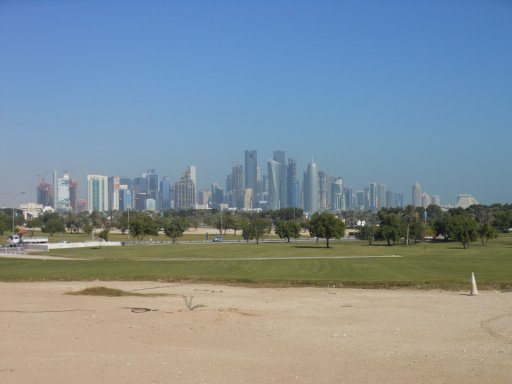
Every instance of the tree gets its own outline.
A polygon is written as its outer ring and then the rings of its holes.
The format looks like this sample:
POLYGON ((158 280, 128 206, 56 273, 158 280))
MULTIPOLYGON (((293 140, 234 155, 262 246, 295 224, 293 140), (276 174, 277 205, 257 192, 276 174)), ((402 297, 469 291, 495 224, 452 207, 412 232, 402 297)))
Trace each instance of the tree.
POLYGON ((477 240, 478 236, 478 226, 476 220, 462 214, 463 215, 457 215, 449 218, 448 223, 449 237, 458 241, 462 243, 464 249, 469 247, 470 242, 477 240))
POLYGON ((130 223, 130 235, 140 241, 147 235, 151 235, 158 236, 158 226, 154 219, 151 216, 144 212, 142 212, 135 215, 134 219, 130 223))
POLYGON ((419 221, 419 216, 417 211, 415 207, 411 205, 407 205, 402 213, 402 219, 405 223, 406 227, 406 245, 409 245, 409 241, 411 232, 411 226, 418 223, 419 221))
POLYGON ((42 216, 42 222, 41 231, 44 233, 49 233, 51 237, 56 233, 65 231, 65 227, 64 220, 61 216, 56 213, 47 213, 42 216))
POLYGON ((360 240, 367 241, 369 245, 372 245, 373 241, 375 240, 376 226, 372 224, 368 224, 366 225, 357 227, 356 238, 360 240))
POLYGON ((189 228, 189 224, 186 219, 179 217, 175 219, 167 219, 163 227, 165 235, 171 238, 173 243, 175 243, 178 237, 182 237, 184 232, 189 228))
POLYGON ((482 245, 485 246, 490 239, 494 239, 498 237, 498 232, 494 227, 487 223, 483 224, 478 227, 478 232, 482 245))
POLYGON ((310 231, 311 235, 320 238, 326 238, 326 248, 330 248, 329 241, 332 237, 338 239, 344 235, 345 228, 345 224, 335 215, 331 213, 327 212, 318 213, 318 212, 312 215, 310 222, 310 231))
POLYGON ((269 232, 271 227, 271 220, 263 218, 256 216, 252 216, 254 217, 249 218, 247 222, 244 223, 243 228, 243 234, 244 239, 249 240, 255 239, 257 244, 259 244, 259 241, 263 238, 265 234, 269 232))
POLYGON ((299 238, 301 229, 300 224, 292 220, 288 220, 286 221, 279 221, 276 225, 275 232, 281 239, 286 238, 289 243, 291 238, 299 238))
POLYGON ((379 214, 380 221, 379 236, 384 240, 386 240, 388 245, 390 246, 394 245, 400 241, 401 237, 401 227, 400 218, 395 214, 385 214, 382 210, 379 214))
POLYGON ((110 232, 108 228, 106 228, 99 232, 98 237, 104 240, 104 241, 108 241, 109 233, 110 232))

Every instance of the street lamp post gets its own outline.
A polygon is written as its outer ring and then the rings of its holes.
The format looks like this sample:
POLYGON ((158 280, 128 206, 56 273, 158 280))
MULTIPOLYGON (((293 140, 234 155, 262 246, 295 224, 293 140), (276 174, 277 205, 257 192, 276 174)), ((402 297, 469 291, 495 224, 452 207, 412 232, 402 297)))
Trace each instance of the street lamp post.
MULTIPOLYGON (((12 214, 12 233, 14 236, 15 232, 15 209, 16 209, 13 205, 12 214)), ((26 193, 27 192, 23 191, 14 195, 14 200, 19 196, 26 193)))

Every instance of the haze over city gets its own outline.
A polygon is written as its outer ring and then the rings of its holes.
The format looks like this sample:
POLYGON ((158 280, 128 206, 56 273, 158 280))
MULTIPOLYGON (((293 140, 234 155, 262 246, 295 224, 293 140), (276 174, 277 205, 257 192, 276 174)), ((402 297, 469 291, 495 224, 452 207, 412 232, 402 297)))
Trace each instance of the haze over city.
POLYGON ((457 194, 468 193, 484 204, 512 203, 512 183, 507 156, 512 138, 512 50, 512 3, 499 1, 323 1, 121 2, 117 1, 85 2, 45 1, 0 3, 0 89, 1 169, 0 207, 36 200, 36 187, 43 174, 51 184, 52 170, 67 171, 78 181, 80 198, 87 194, 86 174, 136 177, 152 168, 176 182, 188 165, 196 165, 198 189, 209 189, 212 181, 223 185, 234 164, 244 164, 244 150, 258 149, 258 164, 264 173, 275 150, 286 150, 286 157, 296 158, 300 176, 312 159, 329 175, 343 177, 344 184, 358 190, 373 182, 386 184, 392 191, 404 193, 407 204, 412 185, 419 180, 424 191, 441 196, 443 204, 455 204, 457 194))

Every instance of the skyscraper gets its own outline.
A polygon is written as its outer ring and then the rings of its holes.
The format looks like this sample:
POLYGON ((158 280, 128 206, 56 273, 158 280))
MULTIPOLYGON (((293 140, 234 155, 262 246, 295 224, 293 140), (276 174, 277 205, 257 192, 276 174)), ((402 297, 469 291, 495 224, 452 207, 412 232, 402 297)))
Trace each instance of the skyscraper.
POLYGON ((48 183, 45 182, 44 178, 42 178, 38 186, 37 187, 37 204, 40 204, 44 206, 44 207, 49 206, 53 206, 53 190, 52 186, 48 183))
POLYGON ((308 165, 306 170, 304 174, 303 191, 304 199, 304 208, 305 212, 312 213, 316 213, 319 209, 319 178, 317 164, 312 160, 308 165))
POLYGON ((108 203, 109 209, 115 211, 119 210, 119 204, 120 196, 119 198, 120 186, 120 177, 118 176, 112 176, 108 178, 108 203))
POLYGON ((319 209, 322 210, 327 210, 329 206, 328 198, 330 194, 329 193, 329 179, 326 173, 322 171, 318 171, 319 183, 319 209))
POLYGON ((418 183, 420 182, 417 182, 413 185, 412 190, 412 205, 416 207, 421 207, 422 205, 422 189, 420 184, 418 183))
POLYGON ((334 211, 339 211, 346 210, 345 196, 344 194, 343 181, 342 177, 333 177, 331 181, 331 209, 334 211))
POLYGON ((173 189, 173 193, 175 201, 175 210, 181 210, 186 209, 195 208, 195 184, 191 178, 190 169, 187 169, 179 181, 175 183, 173 189))
POLYGON ((57 178, 56 203, 56 208, 57 212, 62 213, 71 210, 70 189, 71 180, 68 173, 64 173, 63 178, 57 178))
POLYGON ((290 158, 288 161, 287 178, 287 207, 299 207, 300 203, 300 194, 298 177, 297 170, 297 163, 295 159, 290 158))
POLYGON ((167 211, 171 209, 171 184, 169 178, 165 175, 160 183, 160 207, 161 211, 167 211))
POLYGON ((280 203, 280 185, 281 187, 280 178, 281 165, 279 162, 272 160, 268 160, 268 170, 269 184, 268 203, 267 208, 271 210, 277 210, 281 208, 280 203))
POLYGON ((244 205, 244 194, 243 171, 243 165, 236 165, 232 168, 231 179, 231 186, 232 204, 234 208, 242 209, 244 205))
POLYGON ((108 201, 108 177, 100 175, 87 175, 87 192, 88 200, 87 198, 88 210, 90 212, 96 211, 100 212, 104 212, 109 210, 108 201))
POLYGON ((378 207, 378 202, 377 187, 377 183, 370 183, 369 190, 369 209, 372 210, 376 210, 378 207))
POLYGON ((257 150, 245 150, 245 188, 252 188, 255 193, 257 190, 257 170, 258 166, 257 161, 257 150))
POLYGON ((279 150, 274 151, 273 160, 280 164, 279 179, 279 204, 280 208, 287 208, 287 173, 286 162, 285 151, 279 150))
POLYGON ((386 192, 386 185, 381 183, 380 182, 377 186, 377 207, 378 209, 387 207, 386 192))

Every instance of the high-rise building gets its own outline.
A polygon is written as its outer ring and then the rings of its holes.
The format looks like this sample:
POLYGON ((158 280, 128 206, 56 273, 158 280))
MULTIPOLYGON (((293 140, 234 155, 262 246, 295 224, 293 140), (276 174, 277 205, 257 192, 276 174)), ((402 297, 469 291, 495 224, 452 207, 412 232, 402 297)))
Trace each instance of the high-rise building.
POLYGON ((37 204, 41 204, 45 207, 53 207, 53 190, 52 186, 48 183, 45 182, 44 178, 42 178, 38 186, 37 187, 37 204))
POLYGON ((78 192, 78 184, 77 180, 72 178, 70 182, 69 190, 70 194, 70 209, 74 212, 78 212, 78 199, 79 201, 78 192))
POLYGON ((422 205, 422 190, 421 186, 419 182, 417 182, 413 185, 412 190, 412 205, 416 207, 421 207, 422 205))
POLYGON ((389 208, 394 208, 395 206, 395 196, 393 191, 389 190, 387 190, 386 193, 386 207, 389 208))
POLYGON ((56 211, 60 213, 66 212, 71 210, 70 191, 70 187, 71 181, 70 177, 68 173, 64 173, 63 177, 57 179, 56 207, 56 211))
POLYGON ((280 201, 280 188, 281 184, 280 181, 281 163, 274 160, 268 160, 267 164, 268 164, 269 189, 268 192, 268 201, 267 208, 271 210, 277 210, 281 208, 280 201))
POLYGON ((377 183, 370 183, 369 188, 369 208, 370 210, 374 210, 378 209, 378 198, 377 187, 377 183))
POLYGON ((120 177, 118 176, 111 176, 113 177, 108 177, 108 205, 110 210, 114 211, 118 211, 120 210, 119 203, 120 198, 119 194, 120 190, 120 177))
POLYGON ((329 206, 328 200, 329 194, 329 179, 326 173, 322 171, 318 171, 319 185, 319 210, 327 210, 329 206))
POLYGON ((254 205, 253 198, 253 189, 251 188, 246 188, 244 192, 244 209, 252 209, 254 205))
POLYGON ((194 184, 196 189, 197 189, 197 168, 195 165, 191 165, 188 167, 188 171, 190 175, 190 179, 192 180, 194 184))
POLYGON ((191 178, 191 175, 188 168, 179 181, 174 184, 173 192, 175 203, 175 210, 181 210, 195 208, 195 194, 196 196, 195 188, 195 184, 191 178))
POLYGON ((288 161, 287 178, 287 207, 300 207, 300 187, 298 178, 297 167, 297 163, 295 159, 290 158, 288 161))
POLYGON ((395 193, 395 207, 398 208, 403 208, 404 206, 404 194, 402 193, 395 193))
POLYGON ((231 190, 232 206, 239 209, 242 209, 244 205, 244 194, 243 171, 243 165, 236 165, 232 168, 231 179, 231 190))
POLYGON ((431 203, 431 198, 429 194, 427 193, 422 193, 422 207, 424 208, 428 207, 431 203))
POLYGON ((279 179, 279 204, 280 208, 287 208, 287 175, 286 160, 285 151, 279 150, 275 150, 273 156, 273 160, 280 164, 279 179))
POLYGON ((331 180, 331 210, 336 211, 342 211, 346 210, 346 204, 342 177, 333 177, 331 180))
POLYGON ((171 184, 169 178, 165 175, 160 183, 160 207, 161 211, 167 211, 171 209, 171 184))
POLYGON ((319 211, 319 178, 317 164, 312 160, 308 165, 306 170, 304 174, 303 191, 304 207, 305 212, 310 213, 314 213, 319 211))
POLYGON ((257 150, 245 150, 245 188, 252 188, 255 193, 257 190, 257 171, 258 167, 257 160, 257 150))
POLYGON ((433 195, 432 198, 432 204, 434 205, 441 206, 441 199, 439 195, 433 195))
POLYGON ((211 190, 210 206, 215 209, 220 209, 221 204, 225 203, 224 202, 224 194, 223 190, 219 184, 217 183, 212 183, 211 190))
POLYGON ((347 210, 354 210, 354 206, 355 196, 353 192, 353 190, 351 186, 349 186, 343 188, 343 192, 345 196, 346 211, 347 210))
POLYGON ((147 198, 155 200, 155 203, 158 210, 159 205, 160 205, 158 201, 159 193, 159 177, 155 169, 150 169, 147 173, 142 176, 146 178, 147 188, 147 198))
POLYGON ((356 205, 355 209, 360 210, 364 210, 365 208, 365 192, 362 190, 357 190, 355 194, 356 196, 356 205))
POLYGON ((100 175, 87 175, 87 197, 88 211, 91 212, 96 211, 101 212, 105 212, 109 210, 108 201, 108 177, 100 175))
POLYGON ((377 186, 377 207, 378 209, 387 207, 386 200, 386 185, 381 183, 380 182, 377 186))

